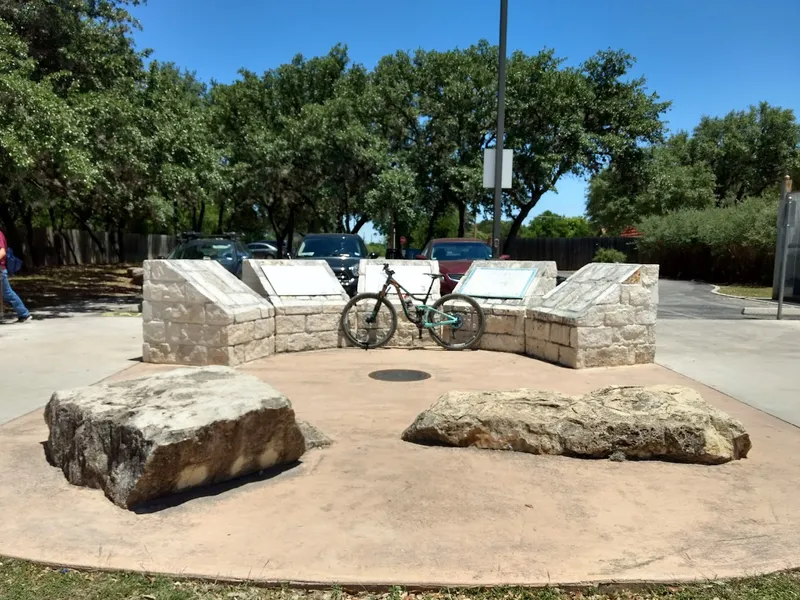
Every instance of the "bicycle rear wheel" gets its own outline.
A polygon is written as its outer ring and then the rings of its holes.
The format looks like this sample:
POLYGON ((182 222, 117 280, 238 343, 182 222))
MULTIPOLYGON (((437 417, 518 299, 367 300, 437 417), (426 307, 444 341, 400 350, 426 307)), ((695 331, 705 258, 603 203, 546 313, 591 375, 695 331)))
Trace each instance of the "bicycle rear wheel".
POLYGON ((460 294, 449 294, 437 299, 432 308, 437 312, 428 312, 427 320, 435 327, 427 329, 431 336, 437 344, 446 349, 453 350, 463 350, 471 348, 477 344, 484 332, 486 323, 485 315, 482 309, 473 298, 460 294), (452 323, 453 318, 456 322, 452 323))
POLYGON ((386 344, 394 335, 397 325, 397 315, 396 311, 386 298, 374 293, 363 293, 352 298, 344 308, 341 319, 342 331, 349 342, 357 347, 366 348, 377 348, 386 344))

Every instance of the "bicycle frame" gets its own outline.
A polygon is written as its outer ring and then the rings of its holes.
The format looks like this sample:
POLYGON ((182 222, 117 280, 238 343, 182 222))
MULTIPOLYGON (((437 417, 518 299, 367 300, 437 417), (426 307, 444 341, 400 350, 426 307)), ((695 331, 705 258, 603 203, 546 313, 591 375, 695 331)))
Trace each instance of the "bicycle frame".
MULTIPOLYGON (((439 280, 436 278, 431 278, 431 284, 423 299, 409 291, 394 279, 393 275, 387 275, 387 279, 379 293, 380 298, 385 298, 390 286, 394 287, 398 297, 404 314, 407 320, 417 325, 419 329, 426 328, 431 329, 435 327, 450 325, 458 325, 459 319, 437 310, 427 305, 429 299, 434 285, 439 280), (421 303, 413 306, 418 314, 417 318, 413 317, 409 312, 409 308, 403 297, 401 291, 411 298, 421 303), (443 316, 444 320, 433 323, 430 320, 430 314, 435 313, 443 316)), ((371 317, 375 320, 381 303, 377 303, 371 317)))

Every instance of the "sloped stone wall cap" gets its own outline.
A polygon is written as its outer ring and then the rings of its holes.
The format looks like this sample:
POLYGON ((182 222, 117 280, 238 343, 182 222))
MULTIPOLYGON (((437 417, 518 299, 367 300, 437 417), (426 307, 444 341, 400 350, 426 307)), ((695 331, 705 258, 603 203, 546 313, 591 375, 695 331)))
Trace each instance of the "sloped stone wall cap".
POLYGON ((71 483, 101 489, 118 505, 128 507, 168 494, 227 480, 278 465, 295 463, 305 451, 305 442, 289 400, 274 388, 253 376, 239 373, 229 367, 186 368, 125 381, 107 383, 54 393, 45 410, 45 420, 50 430, 47 445, 48 459, 61 469, 71 483))
POLYGON ((550 391, 521 389, 509 391, 452 391, 445 394, 429 409, 422 412, 401 437, 406 441, 420 443, 589 458, 653 459, 702 464, 720 464, 746 457, 751 447, 749 436, 741 423, 706 403, 696 390, 678 386, 614 386, 597 390, 578 398, 550 391))

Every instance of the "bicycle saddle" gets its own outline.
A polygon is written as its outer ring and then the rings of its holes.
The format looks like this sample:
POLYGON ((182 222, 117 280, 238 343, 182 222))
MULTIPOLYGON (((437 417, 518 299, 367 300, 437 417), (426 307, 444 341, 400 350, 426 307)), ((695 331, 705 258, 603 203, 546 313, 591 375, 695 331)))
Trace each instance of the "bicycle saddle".
POLYGON ((427 275, 434 279, 441 279, 445 276, 439 273, 427 273, 427 275))

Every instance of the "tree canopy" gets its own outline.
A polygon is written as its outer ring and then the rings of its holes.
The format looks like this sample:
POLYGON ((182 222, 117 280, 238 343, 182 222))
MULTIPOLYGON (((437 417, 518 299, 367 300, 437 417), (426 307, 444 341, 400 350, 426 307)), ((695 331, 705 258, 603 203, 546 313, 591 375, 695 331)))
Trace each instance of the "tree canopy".
MULTIPOLYGON (((14 247, 37 226, 111 231, 121 254, 123 232, 241 231, 254 237, 269 233, 282 241, 312 231, 359 232, 369 221, 386 234, 392 225, 416 247, 440 235, 471 235, 476 221, 492 210, 492 195, 482 187, 483 150, 495 144, 498 49, 484 40, 464 49, 400 51, 381 58, 372 70, 352 61, 344 44, 319 57, 297 57, 260 73, 242 70, 232 83, 204 83, 183 66, 149 60, 149 52, 137 50, 132 37, 138 26, 128 10, 137 0, 0 0, 0 219, 14 247)), ((585 220, 544 213, 525 224, 545 193, 556 192, 564 177, 592 177, 587 208, 595 224, 617 229, 647 214, 663 214, 679 207, 703 208, 710 203, 736 202, 769 189, 789 163, 797 165, 797 125, 791 112, 766 105, 702 121, 691 135, 682 132, 666 139, 663 115, 670 105, 648 89, 644 79, 630 76, 635 59, 621 50, 604 50, 573 66, 548 48, 532 56, 518 51, 509 56, 505 147, 514 149, 513 186, 503 194, 504 236, 576 236, 594 231, 585 220)))
POLYGON ((662 143, 639 149, 634 153, 619 155, 610 166, 591 178, 587 199, 587 211, 593 222, 612 231, 636 224, 645 217, 664 215, 683 209, 702 209, 741 203, 745 198, 761 196, 775 189, 782 176, 797 171, 800 166, 800 127, 792 111, 762 103, 745 111, 733 111, 721 118, 703 117, 692 133, 678 132, 662 143))

